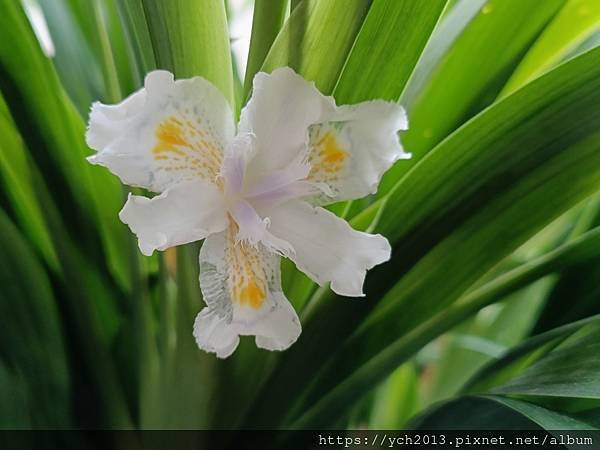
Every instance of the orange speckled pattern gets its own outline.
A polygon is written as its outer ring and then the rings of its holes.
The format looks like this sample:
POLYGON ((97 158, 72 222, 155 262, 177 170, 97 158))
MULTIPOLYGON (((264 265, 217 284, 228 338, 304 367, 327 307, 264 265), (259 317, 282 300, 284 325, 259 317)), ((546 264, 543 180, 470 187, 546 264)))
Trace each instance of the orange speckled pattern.
POLYGON ((347 165, 350 155, 341 145, 338 135, 338 131, 335 126, 327 124, 324 124, 311 127, 309 143, 310 151, 308 159, 311 166, 311 171, 309 174, 308 179, 312 181, 333 184, 337 181, 347 165))
POLYGON ((348 156, 348 153, 339 147, 336 139, 331 132, 327 132, 317 145, 319 149, 318 153, 325 168, 325 170, 335 170, 335 166, 340 165, 345 161, 348 156))
POLYGON ((214 181, 219 173, 223 157, 223 149, 210 124, 200 117, 190 118, 189 109, 176 115, 171 115, 159 123, 155 132, 156 142, 152 151, 154 158, 164 171, 184 171, 193 176, 197 176, 210 181, 214 181))
POLYGON ((226 256, 228 261, 229 273, 228 281, 232 302, 242 306, 247 306, 253 309, 257 309, 261 308, 267 297, 268 287, 268 281, 263 259, 260 250, 256 247, 240 242, 236 242, 237 226, 233 221, 228 230, 226 256))

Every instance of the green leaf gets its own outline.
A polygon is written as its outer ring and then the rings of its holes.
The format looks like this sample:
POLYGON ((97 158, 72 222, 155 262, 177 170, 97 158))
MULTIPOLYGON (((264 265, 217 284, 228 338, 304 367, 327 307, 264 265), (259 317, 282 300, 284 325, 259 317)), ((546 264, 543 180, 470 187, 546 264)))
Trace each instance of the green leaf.
POLYGON ((119 5, 120 0, 114 0, 102 1, 96 0, 99 5, 99 26, 101 26, 99 33, 99 38, 106 40, 110 51, 120 90, 123 95, 127 95, 139 86, 140 82, 138 75, 134 49, 130 42, 127 29, 123 23, 123 15, 119 5))
MULTIPOLYGON (((427 152, 464 122, 493 101, 519 58, 563 4, 565 0, 551 0, 542 2, 515 0, 488 0, 467 25, 457 35, 454 29, 443 29, 444 33, 434 33, 426 51, 438 56, 426 79, 413 86, 409 85, 402 102, 407 107, 410 126, 408 131, 402 135, 403 145, 413 156, 412 162, 395 165, 386 175, 379 189, 380 195, 389 191, 396 180, 421 159, 427 152), (454 34, 457 38, 448 49, 448 41, 454 34), (441 46, 441 51, 435 48, 441 46)), ((445 20, 459 27, 464 26, 464 21, 453 19, 453 15, 463 13, 460 5, 451 11, 445 20)))
POLYGON ((321 92, 329 95, 333 90, 346 59, 371 4, 372 0, 349 0, 342 2, 335 0, 303 0, 293 11, 275 41, 265 60, 262 71, 269 72, 278 67, 287 66, 291 67, 307 79, 313 80, 321 92))
POLYGON ((69 422, 68 416, 70 405, 69 376, 61 321, 50 282, 43 268, 17 229, 10 222, 0 209, 0 244, 3 250, 0 256, 0 314, 3 318, 3 325, 0 334, 0 352, 3 361, 22 381, 15 384, 15 389, 26 390, 26 408, 33 425, 42 428, 65 427, 69 422))
POLYGON ((600 296, 600 287, 597 281, 600 277, 600 258, 574 266, 563 273, 557 283, 549 293, 546 306, 536 327, 536 332, 541 332, 564 324, 600 313, 600 306, 598 300, 600 296), (564 301, 569 298, 569 302, 564 301))
MULTIPOLYGON (((83 254, 66 228, 62 217, 49 199, 49 194, 40 180, 36 185, 36 192, 45 207, 44 211, 49 230, 53 236, 56 251, 61 265, 59 278, 53 278, 53 286, 61 303, 61 315, 65 320, 66 335, 71 337, 69 351, 76 368, 69 373, 79 379, 74 384, 76 397, 81 395, 89 401, 96 405, 94 417, 100 427, 114 426, 120 428, 131 428, 131 419, 117 372, 124 367, 112 359, 110 348, 114 343, 114 330, 121 324, 123 331, 129 334, 136 331, 123 326, 122 318, 117 309, 130 308, 139 300, 136 289, 131 297, 125 295, 113 281, 107 278, 104 268, 96 259, 87 254, 83 254)), ((130 353, 127 361, 132 360, 130 353)), ((42 178, 37 174, 37 181, 42 178)))
MULTIPOLYGON (((515 345, 528 335, 535 322, 545 295, 548 291, 549 280, 544 278, 509 296, 500 303, 493 304, 479 311, 474 317, 435 341, 441 349, 443 355, 426 368, 431 373, 430 389, 427 400, 431 402, 445 399, 455 395, 466 382, 487 362, 500 356, 508 346, 515 345)), ((502 298, 502 294, 498 292, 497 298, 502 298)))
POLYGON ((339 103, 355 103, 372 99, 398 100, 411 73, 445 5, 445 0, 435 0, 420 2, 409 0, 375 0, 370 8, 338 80, 333 94, 339 103))
MULTIPOLYGON (((2 362, 0 362, 0 404, 2 404, 2 408, 0 412, 0 428, 4 430, 9 429, 15 430, 22 429, 32 429, 32 419, 28 405, 27 394, 27 383, 23 379, 13 372, 2 362)), ((28 446, 33 449, 33 442, 28 446)))
POLYGON ((247 99, 251 89, 254 76, 260 69, 271 47, 283 24, 288 4, 288 0, 256 0, 254 6, 251 38, 244 82, 242 99, 247 99))
POLYGON ((89 24, 89 10, 85 16, 76 8, 76 1, 62 0, 40 0, 39 4, 43 12, 55 50, 55 54, 52 60, 64 87, 76 107, 81 114, 86 114, 89 110, 90 105, 94 98, 103 91, 103 81, 98 58, 91 47, 89 38, 91 34, 85 32, 92 28, 89 24), (85 26, 80 26, 80 19, 86 20, 85 26))
POLYGON ((156 63, 149 30, 142 2, 142 0, 119 0, 118 5, 120 9, 125 33, 131 49, 133 53, 136 67, 138 85, 140 85, 146 73, 156 68, 156 63))
POLYGON ((92 254, 96 251, 95 241, 99 233, 108 256, 108 263, 114 277, 126 288, 130 282, 127 252, 129 238, 124 225, 119 222, 117 215, 122 206, 122 193, 119 181, 104 169, 92 167, 84 158, 91 153, 84 142, 85 126, 62 88, 52 64, 43 54, 19 3, 4 0, 0 22, 0 29, 6 30, 18 39, 0 40, 0 62, 3 68, 0 78, 0 86, 20 132, 37 165, 43 169, 55 198, 58 207, 73 210, 72 220, 68 223, 73 233, 82 243, 89 244, 87 250, 92 254))
POLYGON ((55 66, 66 89, 80 112, 87 115, 91 101, 99 98, 104 101, 117 102, 121 97, 120 93, 130 93, 133 87, 134 68, 129 57, 131 50, 128 46, 114 0, 41 0, 40 4, 48 21, 48 26, 56 48, 55 66))
POLYGON ((468 1, 460 0, 451 0, 445 9, 441 18, 422 53, 406 88, 402 95, 402 102, 408 105, 412 105, 422 89, 424 89, 426 83, 431 77, 436 67, 443 59, 445 54, 449 52, 457 39, 468 25, 478 14, 488 0, 472 0, 468 1))
POLYGON ((202 0, 174 0, 166 2, 159 0, 141 0, 154 50, 157 67, 171 71, 179 78, 186 78, 194 76, 202 76, 220 89, 233 107, 234 104, 233 79, 231 57, 224 1, 202 0))
POLYGON ((527 402, 496 396, 480 396, 478 397, 464 397, 437 406, 428 411, 412 423, 413 428, 423 430, 442 430, 463 429, 486 430, 595 430, 593 426, 569 416, 527 402))
MULTIPOLYGON (((462 301, 432 317, 410 332, 406 332, 396 341, 374 356, 378 345, 370 345, 369 360, 363 365, 358 367, 361 356, 358 352, 361 342, 356 339, 346 343, 345 349, 353 349, 349 352, 340 349, 324 372, 317 374, 304 398, 300 404, 305 406, 313 401, 318 402, 297 423, 297 427, 312 423, 316 416, 323 419, 344 404, 343 399, 350 395, 355 397, 362 388, 366 390, 434 338, 448 330, 495 300, 501 299, 508 293, 552 271, 573 263, 595 257, 600 249, 600 229, 596 229, 551 253, 514 270, 466 295, 462 301), (327 383, 332 383, 335 387, 326 395, 317 400, 327 387, 327 383), (344 367, 354 368, 354 372, 349 373, 347 378, 343 380, 344 367), (354 351, 354 359, 348 359, 351 351, 354 351)), ((390 333, 384 339, 385 344, 390 341, 390 333)), ((549 342, 541 337, 542 343, 549 342)), ((550 340, 557 338, 554 334, 550 340)))
POLYGON ((369 429, 400 429, 406 426, 408 419, 413 416, 418 409, 419 404, 418 395, 418 376, 417 369, 413 363, 406 363, 397 369, 388 378, 376 391, 369 424, 369 429))
POLYGON ((600 113, 589 96, 595 97, 598 83, 597 71, 600 58, 600 50, 593 50, 560 67, 481 114, 440 145, 398 184, 388 199, 388 206, 379 223, 378 230, 398 244, 394 252, 406 261, 427 254, 378 306, 380 316, 406 310, 403 304, 412 291, 424 299, 414 303, 409 308, 427 308, 442 299, 452 300, 450 285, 455 283, 458 290, 463 289, 551 220, 586 197, 597 191, 598 187, 587 175, 595 176, 590 169, 600 167, 595 161, 600 138, 596 131, 600 121, 600 113), (571 171, 582 183, 579 188, 557 173, 571 171), (561 185, 562 181, 574 188, 570 195, 561 185), (542 201, 549 195, 554 199, 551 203, 542 201), (536 210, 527 209, 534 201, 536 210), (531 211, 523 218, 522 210, 531 211), (561 198, 559 190, 568 195, 561 198), (438 284, 436 278, 447 280, 438 284), (446 273, 454 274, 449 280, 446 273))
POLYGON ((495 388, 494 392, 505 394, 514 394, 534 396, 568 397, 589 398, 600 399, 600 381, 597 376, 600 369, 600 327, 591 325, 586 328, 587 332, 580 336, 574 336, 566 341, 529 367, 520 374, 499 387, 495 388))
POLYGON ((573 56, 583 53, 596 47, 600 45, 600 29, 587 38, 587 39, 574 49, 565 56, 565 60, 573 56))
POLYGON ((569 0, 544 30, 523 58, 500 93, 501 97, 507 95, 559 63, 568 54, 595 31, 600 28, 600 3, 593 0, 569 0))
POLYGON ((45 221, 41 207, 36 197, 28 158, 21 138, 14 126, 12 119, 1 96, 0 97, 0 170, 1 178, 6 194, 10 200, 12 207, 25 234, 43 256, 46 261, 55 271, 58 267, 58 260, 45 221))
MULTIPOLYGON (((141 400, 142 415, 141 429, 205 429, 210 427, 214 410, 211 405, 218 395, 218 362, 212 355, 199 351, 192 335, 194 319, 202 307, 201 294, 198 285, 199 267, 197 263, 199 247, 195 244, 177 248, 177 295, 174 314, 174 330, 167 330, 173 337, 174 342, 168 343, 171 347, 158 362, 158 366, 154 367, 156 379, 154 384, 147 385, 141 400), (164 409, 172 411, 167 415, 163 414, 164 409)), ((168 297, 159 299, 160 302, 170 302, 168 297)))
MULTIPOLYGON (((596 281, 600 275, 600 259, 597 259, 581 263, 563 272, 548 294, 546 304, 535 328, 535 332, 539 333, 558 326, 596 314, 600 314, 600 306, 597 301, 600 296, 600 287, 596 281), (564 302, 564 298, 569 298, 570 302, 564 302)), ((600 196, 596 195, 589 200, 580 210, 570 234, 576 234, 593 226, 600 226, 600 196)))
MULTIPOLYGON (((121 28, 109 30, 106 16, 107 14, 106 5, 113 6, 112 0, 105 1, 93 0, 91 7, 93 12, 91 16, 93 20, 93 28, 96 32, 94 41, 101 62, 100 66, 103 74, 104 88, 104 95, 101 99, 111 103, 115 103, 121 100, 123 96, 117 68, 115 56, 111 42, 111 38, 114 40, 116 36, 121 37, 121 28)), ((128 72, 122 70, 123 75, 128 72)))
POLYGON ((489 390, 491 387, 501 384, 510 379, 524 367, 528 366, 542 357, 550 351, 555 348, 557 344, 576 333, 588 325, 597 327, 600 320, 600 315, 596 315, 576 322, 573 322, 532 337, 526 340, 506 353, 501 359, 492 362, 488 364, 475 375, 464 388, 464 392, 480 392, 489 390))

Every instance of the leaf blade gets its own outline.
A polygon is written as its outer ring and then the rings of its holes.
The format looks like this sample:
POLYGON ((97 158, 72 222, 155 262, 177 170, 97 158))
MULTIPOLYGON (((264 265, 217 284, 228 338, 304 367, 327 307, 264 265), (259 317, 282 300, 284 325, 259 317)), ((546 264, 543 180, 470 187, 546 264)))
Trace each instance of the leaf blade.
POLYGON ((423 2, 396 0, 375 0, 370 8, 337 82, 333 95, 339 103, 356 103, 376 98, 393 101, 397 101, 441 13, 446 1, 442 0, 423 2), (402 30, 402 36, 397 36, 398 30, 402 30))

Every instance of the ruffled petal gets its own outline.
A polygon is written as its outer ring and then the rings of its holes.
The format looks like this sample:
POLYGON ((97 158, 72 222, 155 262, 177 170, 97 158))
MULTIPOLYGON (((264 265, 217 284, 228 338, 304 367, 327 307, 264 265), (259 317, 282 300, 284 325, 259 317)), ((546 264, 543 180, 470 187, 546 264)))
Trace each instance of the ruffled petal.
POLYGON ((255 246, 245 245, 236 241, 236 229, 233 225, 225 231, 211 236, 205 240, 200 253, 200 284, 206 307, 198 314, 194 326, 194 336, 199 347, 206 351, 215 353, 220 358, 228 357, 238 345, 240 335, 255 335, 257 346, 270 350, 284 350, 296 341, 301 331, 300 322, 293 308, 282 293, 280 278, 280 257, 266 250, 262 245, 255 246))
POLYGON ((155 71, 148 74, 145 80, 145 87, 115 106, 93 103, 86 138, 88 145, 98 152, 89 158, 91 163, 105 166, 126 184, 143 187, 155 192, 160 192, 177 183, 198 178, 214 182, 220 170, 225 148, 233 138, 235 131, 232 112, 225 98, 217 88, 201 77, 174 81, 173 75, 165 71, 155 71))
POLYGON ((270 74, 261 72, 256 75, 253 82, 253 95, 241 114, 239 128, 239 133, 252 133, 255 137, 256 150, 248 168, 248 178, 257 178, 285 168, 289 162, 306 153, 309 125, 322 121, 325 116, 333 112, 334 102, 332 98, 322 95, 313 84, 295 73, 291 68, 277 68, 270 74))
POLYGON ((215 185, 203 180, 199 179, 194 181, 178 185, 170 188, 163 193, 151 199, 143 196, 129 195, 127 202, 119 214, 120 219, 137 235, 139 247, 142 253, 147 256, 152 254, 154 250, 164 250, 170 247, 203 239, 211 234, 223 231, 228 226, 228 220, 221 193, 215 185))
POLYGON ((406 115, 402 107, 397 104, 378 100, 350 106, 341 106, 323 122, 310 126, 309 141, 309 162, 312 168, 307 180, 326 184, 333 193, 318 196, 317 203, 324 204, 340 201, 360 198, 376 192, 381 177, 397 160, 410 158, 410 154, 404 152, 397 135, 398 131, 407 129, 406 115))
POLYGON ((386 238, 380 235, 374 235, 354 230, 347 222, 321 207, 316 207, 295 199, 275 209, 270 214, 270 233, 290 243, 294 251, 286 255, 305 273, 320 285, 331 281, 331 289, 338 294, 348 296, 364 296, 362 289, 367 270, 390 259, 391 248, 386 238))

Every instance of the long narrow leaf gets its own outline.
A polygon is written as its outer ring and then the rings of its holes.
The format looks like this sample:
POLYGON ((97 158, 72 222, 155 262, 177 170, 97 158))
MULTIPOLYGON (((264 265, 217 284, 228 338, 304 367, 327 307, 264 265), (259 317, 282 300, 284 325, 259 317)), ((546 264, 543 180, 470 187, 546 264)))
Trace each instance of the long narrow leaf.
POLYGON ((220 89, 233 106, 233 77, 225 8, 224 2, 208 0, 174 0, 167 2, 159 0, 142 0, 143 8, 146 17, 158 67, 173 71, 179 79, 198 75, 204 77, 220 89))
MULTIPOLYGON (((386 193, 397 179, 446 136, 469 118, 492 102, 515 66, 523 52, 527 50, 535 38, 563 4, 565 0, 552 0, 541 2, 534 0, 488 0, 456 38, 450 48, 440 54, 425 83, 420 83, 418 89, 409 85, 404 100, 410 117, 410 128, 403 136, 403 141, 408 151, 412 152, 413 160, 408 164, 398 164, 386 174, 379 191, 380 195, 386 193)), ((434 35, 426 51, 436 53, 435 46, 447 47, 446 35, 434 35)), ((462 13, 458 8, 449 13, 447 20, 452 20, 450 16, 462 13)), ((452 29, 445 32, 452 35, 452 29)), ((459 20, 457 26, 464 25, 459 20)))

